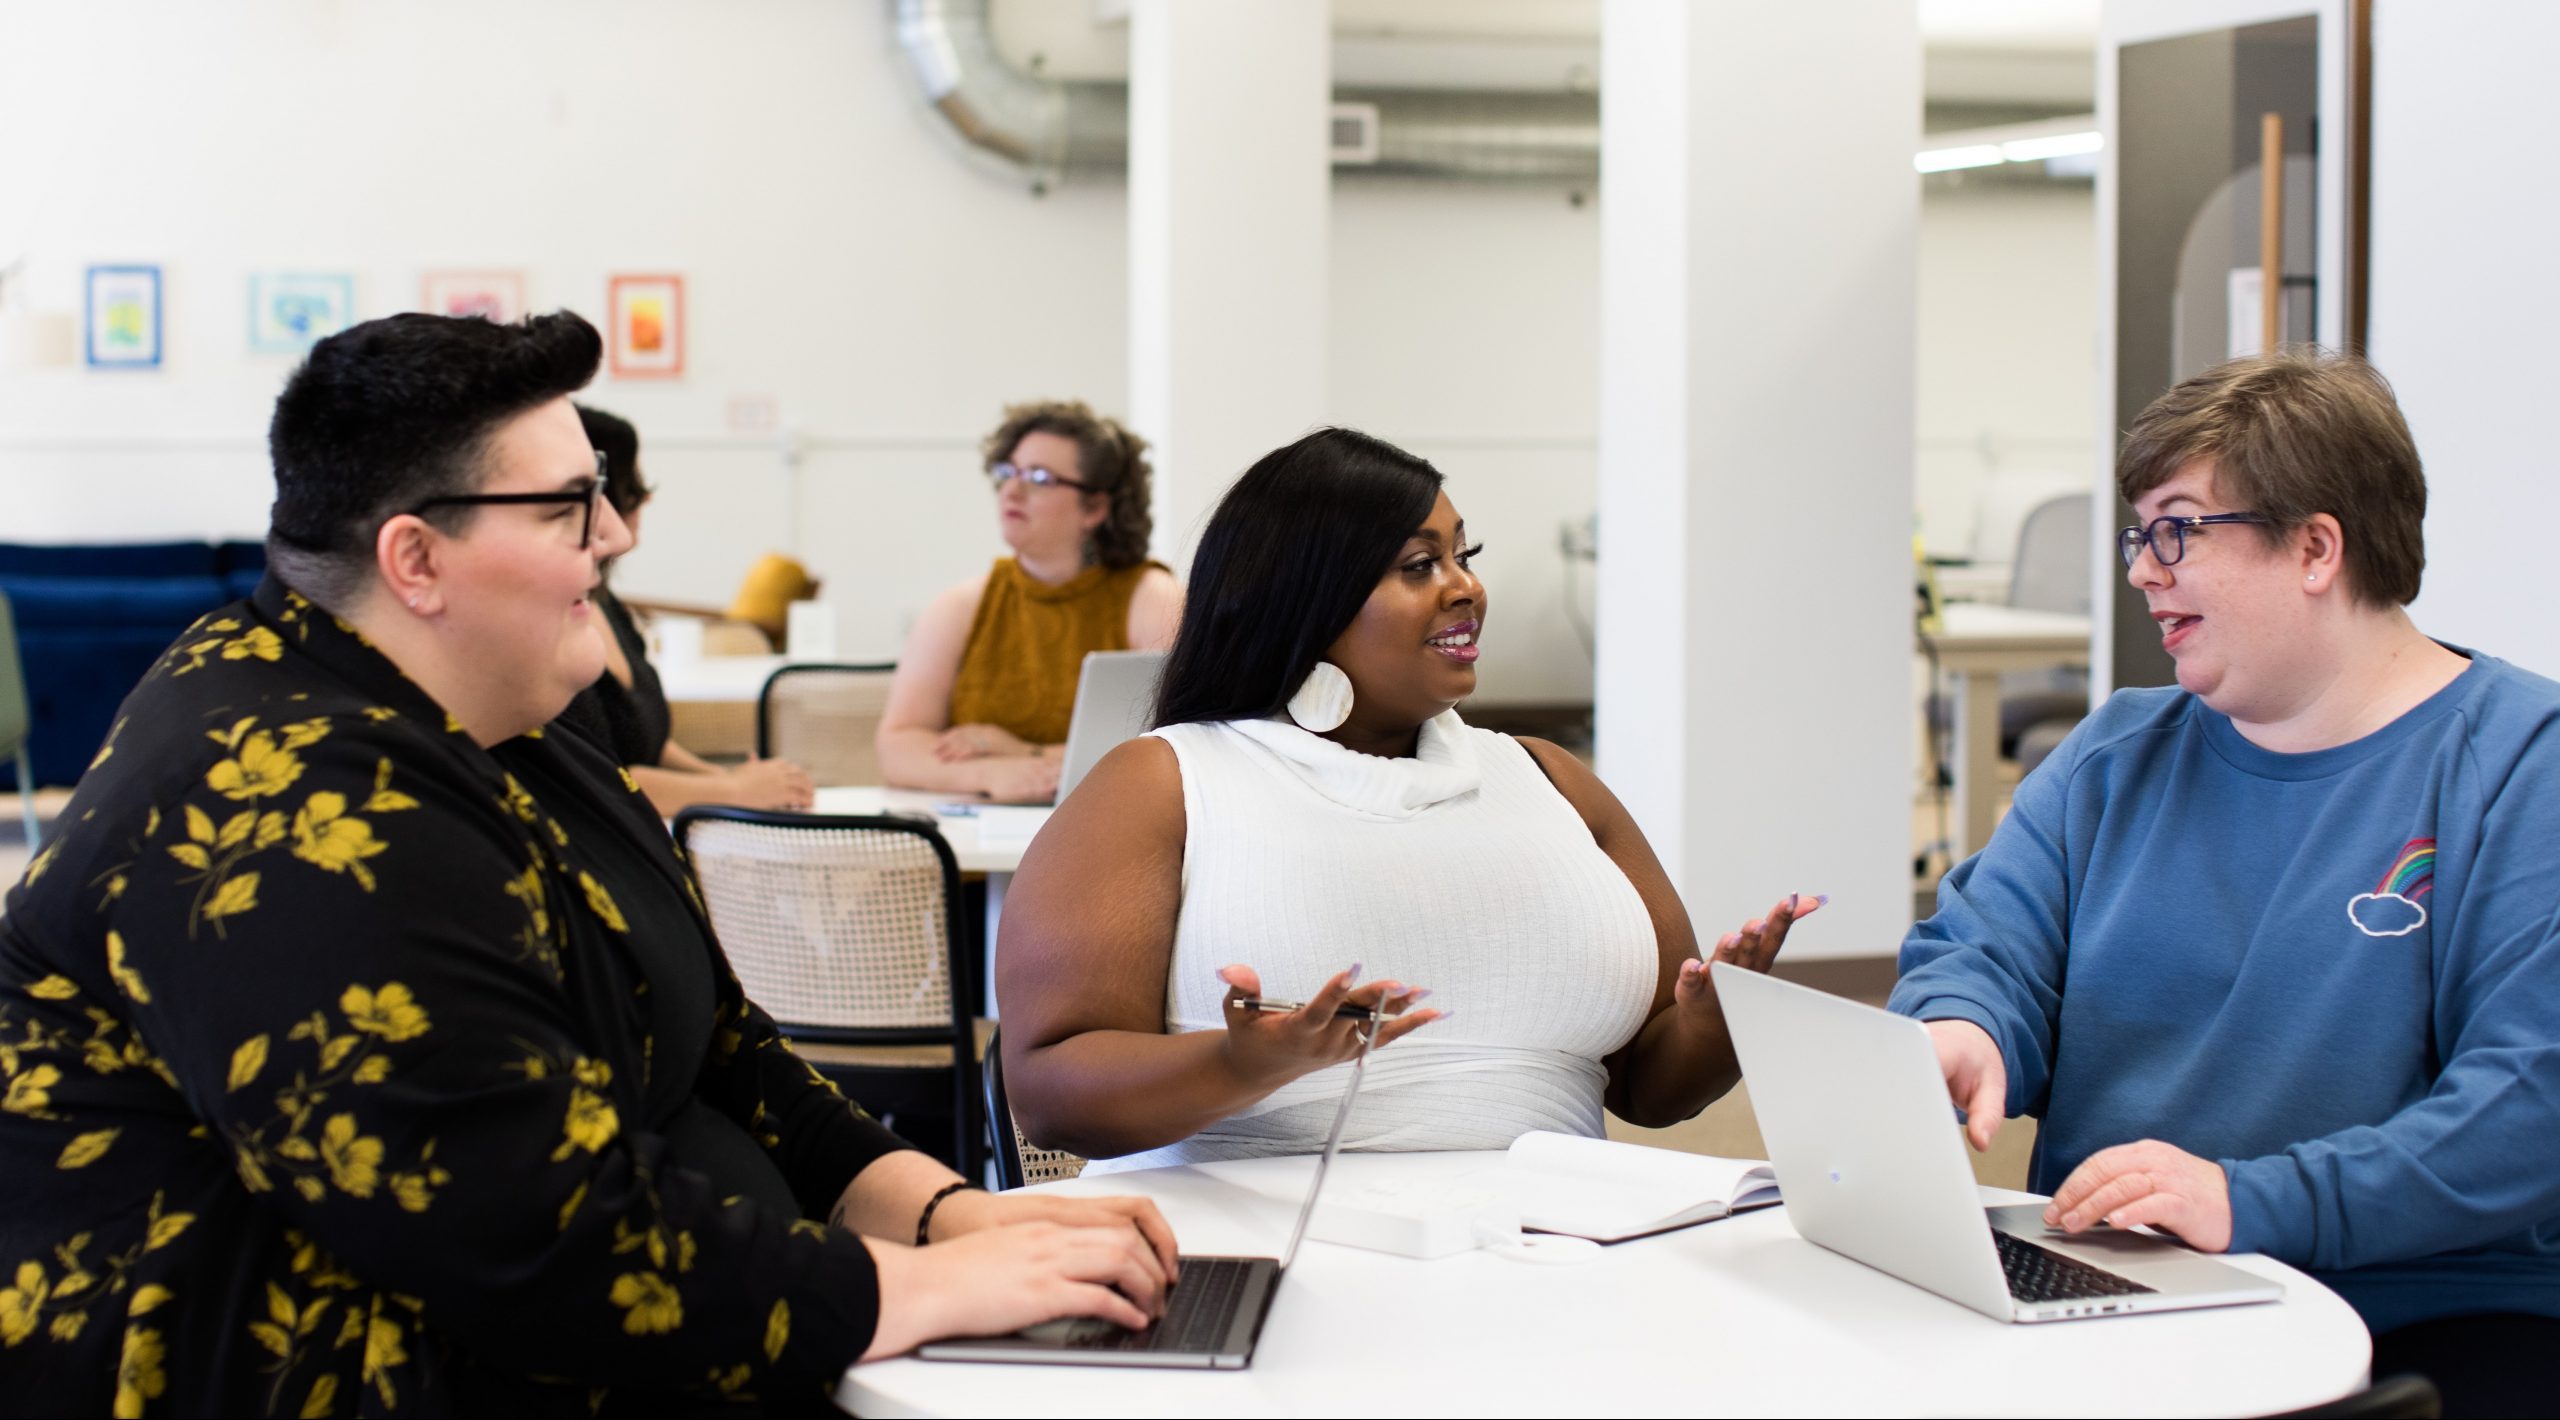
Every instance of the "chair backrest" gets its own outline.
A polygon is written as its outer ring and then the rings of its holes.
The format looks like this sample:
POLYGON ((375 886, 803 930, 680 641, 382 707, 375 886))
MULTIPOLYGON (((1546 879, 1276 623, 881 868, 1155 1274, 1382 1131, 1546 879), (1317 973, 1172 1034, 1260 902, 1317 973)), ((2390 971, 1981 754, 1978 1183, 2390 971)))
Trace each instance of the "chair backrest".
POLYGON ((785 758, 798 763, 818 785, 870 785, 882 782, 874 741, 894 676, 895 664, 831 665, 786 665, 773 672, 762 689, 758 704, 757 747, 760 756, 785 758))
MULTIPOLYGON (((13 613, 5 592, 0 592, 0 755, 11 755, 22 746, 30 733, 32 721, 18 649, 13 613)), ((32 792, 32 784, 21 784, 20 792, 32 792)))
POLYGON ((907 818, 788 815, 720 807, 696 807, 677 815, 675 836, 688 855, 716 933, 749 997, 796 1035, 861 1043, 950 1041, 966 1059, 972 1039, 968 961, 954 924, 959 870, 950 848, 932 824, 907 818))
POLYGON ((1083 1171, 1087 1160, 1067 1152, 1040 1148, 1030 1144, 1014 1121, 1002 1077, 1000 1027, 987 1041, 983 1071, 987 1100, 987 1112, 999 1187, 1006 1190, 1076 1177, 1083 1171))
POLYGON ((2085 492, 2052 498, 2036 506, 2021 523, 2016 554, 2012 560, 2010 606, 2083 615, 2090 614, 2092 557, 2091 496, 2085 492))

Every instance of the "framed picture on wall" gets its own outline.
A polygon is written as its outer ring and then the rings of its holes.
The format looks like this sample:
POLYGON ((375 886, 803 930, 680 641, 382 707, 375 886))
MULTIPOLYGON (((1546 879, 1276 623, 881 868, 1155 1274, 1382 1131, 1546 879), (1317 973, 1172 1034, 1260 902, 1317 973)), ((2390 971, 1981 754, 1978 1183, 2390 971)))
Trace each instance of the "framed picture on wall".
POLYGON ((609 279, 609 330, 611 374, 620 378, 675 377, 683 374, 685 329, 684 284, 681 276, 661 274, 616 275, 609 279))
POLYGON ((96 368, 145 369, 162 365, 161 269, 155 265, 100 265, 86 270, 86 365, 96 368))
POLYGON ((345 274, 257 273, 250 276, 250 347, 254 352, 301 354, 321 339, 354 323, 354 277, 345 274))
POLYGON ((522 272, 496 271, 435 271, 424 274, 419 309, 431 314, 462 317, 477 316, 502 324, 513 323, 525 314, 525 281, 522 272))

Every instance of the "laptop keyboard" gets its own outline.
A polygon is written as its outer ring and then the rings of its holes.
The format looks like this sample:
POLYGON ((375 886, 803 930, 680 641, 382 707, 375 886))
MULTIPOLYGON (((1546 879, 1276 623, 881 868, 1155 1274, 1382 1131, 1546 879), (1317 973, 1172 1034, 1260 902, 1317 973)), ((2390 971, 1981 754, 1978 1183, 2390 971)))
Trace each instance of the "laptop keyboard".
POLYGON ((2154 1293, 2154 1289, 2076 1260, 1995 1228, 1992 1232, 2012 1297, 2019 1302, 2033 1303, 2154 1293))
POLYGON ((1170 1294, 1166 1314, 1146 1330, 1132 1331, 1113 1325, 1078 1331, 1074 1349, 1192 1353, 1210 1352, 1222 1345, 1246 1296, 1246 1284, 1257 1258, 1181 1258, 1180 1280, 1170 1294))

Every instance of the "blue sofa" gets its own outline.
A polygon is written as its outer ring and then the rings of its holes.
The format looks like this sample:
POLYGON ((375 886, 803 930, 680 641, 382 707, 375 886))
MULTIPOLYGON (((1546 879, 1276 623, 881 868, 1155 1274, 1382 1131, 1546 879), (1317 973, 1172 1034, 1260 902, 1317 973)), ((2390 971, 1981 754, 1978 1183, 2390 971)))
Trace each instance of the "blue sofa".
MULTIPOLYGON (((253 590, 264 573, 265 549, 256 542, 96 545, 0 545, 0 587, 12 601, 33 723, 28 747, 39 786, 74 785, 100 746, 123 699, 169 644, 196 618, 253 590)), ((14 770, 0 761, 0 786, 14 787, 14 770)))

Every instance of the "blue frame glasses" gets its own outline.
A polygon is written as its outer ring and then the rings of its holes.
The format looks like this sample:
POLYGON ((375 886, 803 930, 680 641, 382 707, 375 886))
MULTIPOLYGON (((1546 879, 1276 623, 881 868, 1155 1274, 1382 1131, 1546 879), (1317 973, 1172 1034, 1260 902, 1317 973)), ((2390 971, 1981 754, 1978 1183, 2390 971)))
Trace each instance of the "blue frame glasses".
POLYGON ((581 551, 591 548, 597 505, 605 500, 607 457, 602 451, 595 453, 596 475, 580 487, 550 492, 450 495, 426 499, 408 510, 411 515, 420 515, 433 508, 446 506, 584 504, 584 516, 578 545, 581 551))
POLYGON ((2123 527, 2117 535, 2118 548, 2125 564, 2130 569, 2137 561, 2146 543, 2155 558, 2162 566, 2173 566, 2183 559, 2188 535, 2213 525, 2234 524, 2267 524, 2275 520, 2251 511, 2208 515, 2164 516, 2151 520, 2148 524, 2123 527))
POLYGON ((990 466, 987 471, 992 484, 999 489, 1007 482, 1017 479, 1034 488, 1061 486, 1082 491, 1092 491, 1092 484, 1068 478, 1042 466, 1020 467, 1010 462, 999 462, 990 466))

